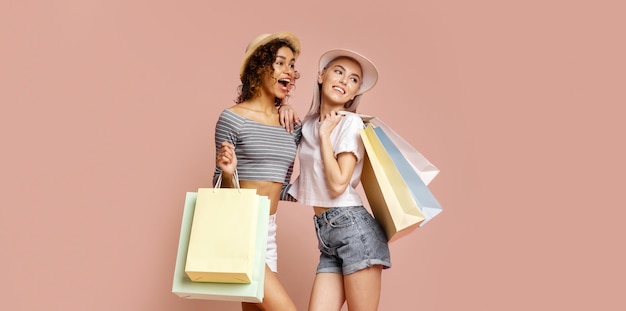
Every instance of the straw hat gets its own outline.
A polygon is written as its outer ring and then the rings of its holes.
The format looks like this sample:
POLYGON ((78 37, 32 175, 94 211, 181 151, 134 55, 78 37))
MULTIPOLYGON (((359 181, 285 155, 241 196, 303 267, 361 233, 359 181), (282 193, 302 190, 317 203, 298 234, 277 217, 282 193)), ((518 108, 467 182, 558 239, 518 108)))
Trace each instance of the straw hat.
POLYGON ((251 56, 259 47, 266 44, 275 39, 282 39, 288 41, 292 45, 295 50, 293 51, 296 58, 299 56, 301 48, 300 42, 298 38, 292 33, 288 32, 278 32, 270 34, 262 34, 253 39, 248 45, 240 66, 240 78, 242 78, 246 67, 251 56))
POLYGON ((362 94, 373 88, 377 81, 378 77, 378 71, 375 65, 369 59, 358 53, 347 49, 334 49, 326 52, 319 58, 319 72, 321 73, 328 64, 339 57, 348 57, 357 61, 361 67, 362 73, 362 83, 356 95, 362 94))

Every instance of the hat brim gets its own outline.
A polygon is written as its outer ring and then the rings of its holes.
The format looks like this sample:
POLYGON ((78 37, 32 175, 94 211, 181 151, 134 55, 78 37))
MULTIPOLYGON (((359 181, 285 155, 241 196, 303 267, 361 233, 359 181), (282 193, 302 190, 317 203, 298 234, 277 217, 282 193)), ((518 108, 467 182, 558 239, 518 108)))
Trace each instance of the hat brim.
POLYGON ((318 65, 320 74, 328 64, 339 57, 348 57, 353 59, 358 62, 361 67, 362 73, 362 83, 356 95, 360 95, 368 91, 374 87, 377 82, 378 76, 378 70, 371 60, 356 52, 346 49, 334 49, 326 52, 320 57, 318 65))
POLYGON ((292 33, 288 32, 277 32, 270 34, 263 34, 258 36, 253 40, 248 45, 240 66, 240 78, 242 78, 249 60, 253 53, 260 47, 270 42, 275 39, 282 39, 288 41, 292 45, 295 50, 293 51, 295 59, 299 56, 301 48, 300 41, 297 36, 292 33))

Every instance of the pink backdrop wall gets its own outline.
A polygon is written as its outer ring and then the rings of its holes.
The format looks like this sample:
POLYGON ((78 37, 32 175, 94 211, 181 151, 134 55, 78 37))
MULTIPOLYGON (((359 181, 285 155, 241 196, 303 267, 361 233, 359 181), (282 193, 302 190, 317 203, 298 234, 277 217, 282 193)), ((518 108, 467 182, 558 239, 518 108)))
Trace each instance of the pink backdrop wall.
MULTIPOLYGON (((219 111, 232 104, 238 82, 238 66, 247 42, 259 33, 286 30, 300 35, 304 49, 297 66, 302 75, 291 101, 301 115, 308 109, 318 56, 328 48, 345 47, 367 54, 380 68, 380 83, 365 98, 360 111, 383 118, 442 170, 430 187, 445 210, 424 228, 391 244, 393 268, 385 271, 380 310, 623 310, 626 273, 624 249, 624 114, 626 75, 623 6, 620 1, 314 1, 302 2, 172 1, 5 1, 0 1, 0 136, 1 140, 0 182, 0 310, 238 310, 238 303, 180 299, 170 292, 185 192, 208 186, 214 165, 213 128, 219 111)), ((279 212, 280 277, 300 309, 305 310, 317 258, 310 208, 284 203, 279 212)))

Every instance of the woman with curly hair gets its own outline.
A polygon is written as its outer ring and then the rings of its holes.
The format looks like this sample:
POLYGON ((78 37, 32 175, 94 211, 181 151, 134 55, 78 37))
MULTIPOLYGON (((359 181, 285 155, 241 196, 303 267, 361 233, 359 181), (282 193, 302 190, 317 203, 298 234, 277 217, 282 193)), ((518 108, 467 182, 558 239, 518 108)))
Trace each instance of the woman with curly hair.
POLYGON ((216 168, 214 174, 214 180, 221 175, 223 187, 235 187, 234 176, 236 170, 241 188, 255 188, 258 194, 270 198, 270 214, 263 302, 258 304, 242 303, 242 310, 296 310, 295 306, 277 277, 276 214, 279 199, 288 200, 287 189, 292 173, 301 131, 300 126, 296 126, 293 131, 287 131, 280 124, 277 106, 284 102, 298 77, 294 64, 300 52, 300 41, 295 35, 285 32, 259 35, 248 45, 241 64, 239 94, 235 105, 224 110, 220 115, 216 125, 215 135, 216 153, 216 168))

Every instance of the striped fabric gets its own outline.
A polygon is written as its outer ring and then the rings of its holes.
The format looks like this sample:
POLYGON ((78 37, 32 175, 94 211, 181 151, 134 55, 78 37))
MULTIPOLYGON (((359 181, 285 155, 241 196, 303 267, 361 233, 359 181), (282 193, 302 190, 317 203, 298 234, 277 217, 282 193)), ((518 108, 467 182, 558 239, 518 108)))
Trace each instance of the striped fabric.
MULTIPOLYGON (((238 163, 237 168, 238 175, 240 180, 256 180, 278 182, 288 185, 293 171, 293 166, 301 133, 301 126, 297 127, 293 133, 288 133, 283 127, 265 125, 243 117, 226 108, 221 114, 216 125, 215 134, 215 146, 217 151, 223 141, 227 141, 234 145, 238 163)), ((215 177, 221 173, 220 168, 216 166, 215 177)))

